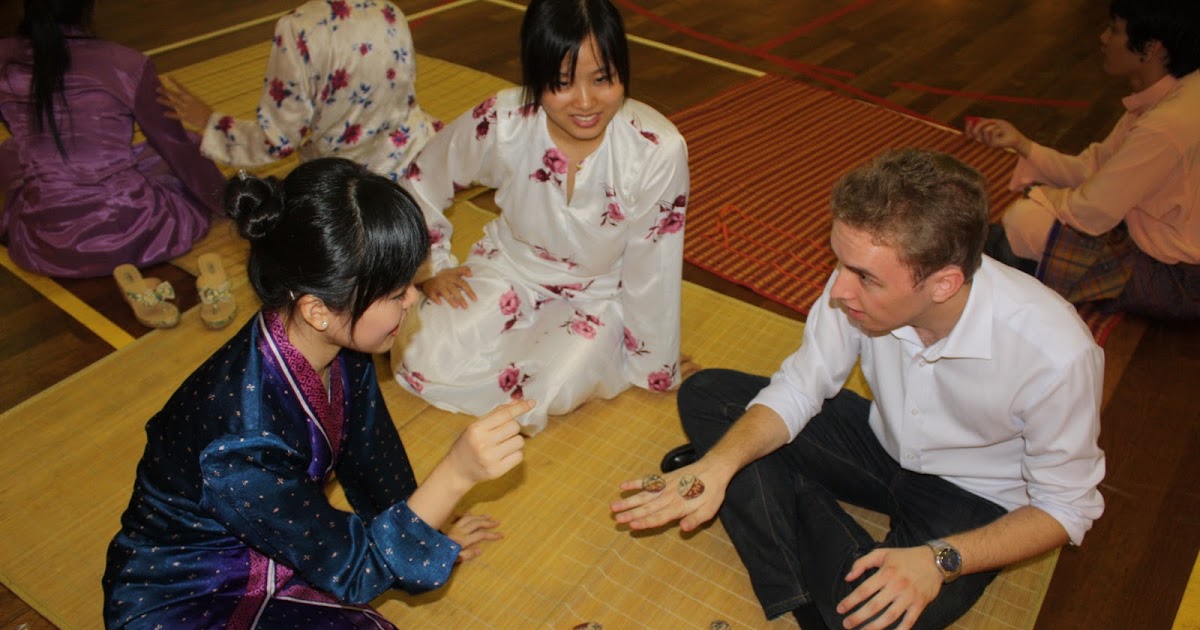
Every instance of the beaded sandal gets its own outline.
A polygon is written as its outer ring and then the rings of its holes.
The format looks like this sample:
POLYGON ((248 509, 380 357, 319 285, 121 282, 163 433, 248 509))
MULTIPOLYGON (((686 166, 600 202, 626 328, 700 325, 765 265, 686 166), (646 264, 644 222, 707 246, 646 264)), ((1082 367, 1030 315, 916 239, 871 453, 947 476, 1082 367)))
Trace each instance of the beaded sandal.
POLYGON ((231 291, 231 284, 227 277, 220 256, 214 252, 198 256, 199 274, 196 284, 201 303, 200 312, 201 320, 207 328, 215 330, 228 326, 233 320, 237 311, 237 306, 231 291))
POLYGON ((153 287, 148 285, 138 269, 133 264, 122 264, 114 269, 113 275, 125 300, 131 307, 137 320, 145 326, 152 328, 171 328, 178 324, 180 315, 177 307, 165 301, 175 298, 174 289, 169 282, 162 282, 153 287))

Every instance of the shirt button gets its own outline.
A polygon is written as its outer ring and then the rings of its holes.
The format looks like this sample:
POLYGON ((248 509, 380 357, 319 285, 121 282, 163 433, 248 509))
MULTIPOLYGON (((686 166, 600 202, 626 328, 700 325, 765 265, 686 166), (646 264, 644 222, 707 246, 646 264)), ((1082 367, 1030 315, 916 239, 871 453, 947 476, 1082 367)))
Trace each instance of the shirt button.
POLYGON ((916 455, 912 452, 908 452, 906 455, 906 459, 910 460, 914 460, 916 459, 916 455))
POLYGON ((919 414, 919 413, 918 409, 914 407, 910 411, 911 414, 915 416, 919 414))

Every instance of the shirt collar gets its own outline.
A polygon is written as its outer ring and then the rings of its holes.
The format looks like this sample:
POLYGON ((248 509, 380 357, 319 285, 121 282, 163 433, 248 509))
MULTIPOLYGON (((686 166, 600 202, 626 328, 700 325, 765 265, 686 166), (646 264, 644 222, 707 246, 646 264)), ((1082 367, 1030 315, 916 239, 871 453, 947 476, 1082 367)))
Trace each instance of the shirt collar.
POLYGON ((1178 79, 1172 75, 1168 74, 1146 89, 1132 94, 1123 98, 1122 102, 1127 111, 1134 114, 1139 114, 1161 101, 1178 83, 1178 79))
MULTIPOLYGON (((922 354, 927 361, 934 361, 943 358, 967 358, 990 359, 992 355, 992 325, 993 299, 991 278, 985 270, 988 260, 985 256, 984 262, 974 274, 972 282, 963 286, 969 290, 967 302, 959 319, 949 335, 924 348, 922 354)), ((892 331, 893 337, 921 345, 921 342, 915 330, 909 325, 892 331)))

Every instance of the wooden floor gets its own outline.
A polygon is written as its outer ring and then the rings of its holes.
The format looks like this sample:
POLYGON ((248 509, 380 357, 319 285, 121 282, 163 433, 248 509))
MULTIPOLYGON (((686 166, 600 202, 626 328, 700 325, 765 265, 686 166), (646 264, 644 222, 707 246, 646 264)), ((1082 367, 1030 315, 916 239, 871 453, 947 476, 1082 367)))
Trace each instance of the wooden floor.
MULTIPOLYGON (((633 37, 631 94, 670 115, 762 72, 785 75, 866 100, 892 104, 956 127, 964 114, 1006 117, 1040 142, 1074 152, 1104 135, 1119 115, 1126 87, 1101 73, 1097 38, 1108 17, 1097 0, 1020 1, 838 0, 617 0, 633 37)), ((1200 406, 1193 392, 1200 381, 1200 327, 1127 318, 1106 345, 1109 369, 1101 440, 1109 470, 1103 488, 1108 508, 1080 548, 1067 549, 1061 556, 1038 623, 1039 628, 1170 628, 1200 547, 1200 430, 1200 406)), ((191 12, 197 3, 180 0, 104 0, 98 3, 97 28, 104 37, 150 52, 162 72, 269 38, 273 15, 296 4, 291 0, 210 0, 199 15, 191 12), (174 44, 223 29, 229 33, 182 46, 174 44)), ((0 367, 6 377, 0 385, 0 413, 111 351, 105 340, 70 317, 19 276, 0 267, 0 367)), ((520 6, 494 1, 403 0, 397 3, 408 14, 445 9, 412 25, 418 51, 518 82, 517 39, 520 6)), ((131 335, 143 333, 106 279, 60 284, 131 335)), ((53 628, 5 589, 0 590, 0 628, 53 628)), ((792 316, 797 314, 691 267, 687 279, 792 316)), ((0 30, 16 23, 19 2, 0 2, 0 30)), ((181 272, 164 265, 146 272, 168 278, 181 272)))

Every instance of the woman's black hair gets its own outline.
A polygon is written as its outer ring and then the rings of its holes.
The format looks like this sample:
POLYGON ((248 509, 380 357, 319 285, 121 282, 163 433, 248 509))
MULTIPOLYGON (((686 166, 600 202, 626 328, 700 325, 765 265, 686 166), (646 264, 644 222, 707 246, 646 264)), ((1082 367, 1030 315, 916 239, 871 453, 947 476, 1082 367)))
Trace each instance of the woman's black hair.
MULTIPOLYGON (((54 100, 62 97, 65 74, 70 64, 70 55, 63 27, 85 30, 90 28, 95 0, 24 0, 24 13, 18 28, 18 34, 30 42, 33 55, 30 92, 31 92, 35 130, 49 129, 60 154, 65 158, 66 154, 56 120, 54 100)), ((63 100, 63 109, 67 110, 67 103, 63 100)))
POLYGON ((274 178, 264 179, 241 174, 230 179, 225 192, 225 210, 236 221, 240 234, 251 242, 247 275, 266 309, 289 310, 300 296, 310 294, 322 300, 333 311, 350 314, 352 328, 371 304, 409 285, 428 253, 430 241, 423 214, 411 196, 390 180, 344 158, 320 158, 299 165, 281 182, 274 178))
POLYGON ((521 30, 521 51, 523 95, 525 106, 537 106, 545 90, 557 91, 563 59, 569 59, 570 77, 573 81, 580 46, 589 35, 594 35, 599 51, 600 61, 610 76, 615 72, 628 95, 630 82, 628 46, 622 19, 618 9, 608 0, 532 0, 526 11, 521 30))
POLYGON ((1149 41, 1159 41, 1167 51, 1166 69, 1171 75, 1180 78, 1200 68, 1200 3, 1196 0, 1113 0, 1110 5, 1110 15, 1114 18, 1120 18, 1126 20, 1127 47, 1132 53, 1143 53, 1149 41))

